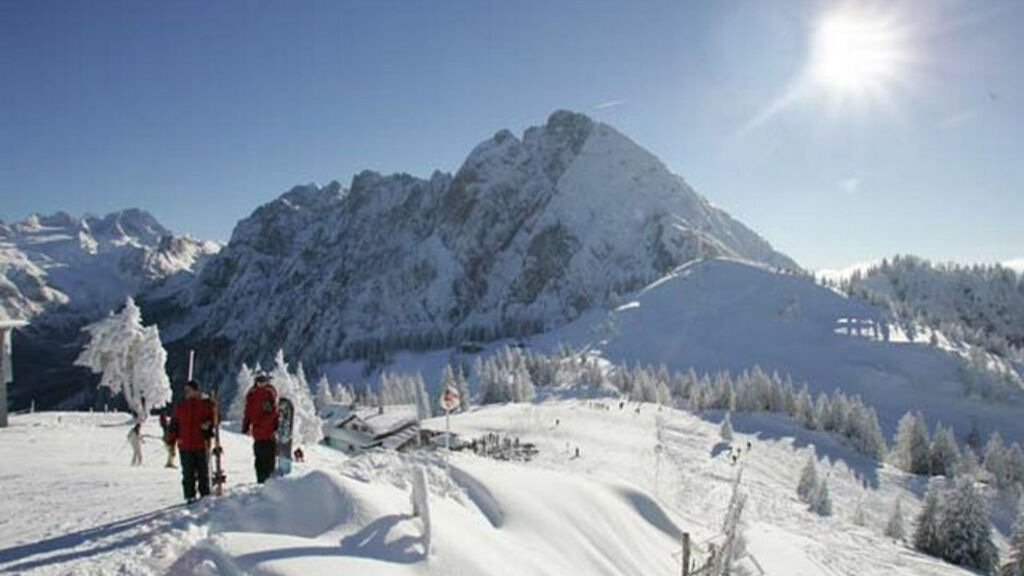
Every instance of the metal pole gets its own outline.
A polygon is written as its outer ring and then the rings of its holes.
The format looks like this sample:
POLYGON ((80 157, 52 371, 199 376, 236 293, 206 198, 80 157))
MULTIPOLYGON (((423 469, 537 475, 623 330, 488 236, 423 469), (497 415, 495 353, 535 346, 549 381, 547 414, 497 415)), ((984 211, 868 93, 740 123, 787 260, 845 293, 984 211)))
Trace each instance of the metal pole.
POLYGON ((450 442, 451 438, 450 427, 450 410, 445 410, 446 418, 446 449, 450 452, 450 442))
POLYGON ((690 560, 690 534, 685 531, 682 535, 682 570, 681 572, 682 576, 689 576, 690 560))
POLYGON ((188 354, 187 375, 187 381, 192 381, 193 379, 194 360, 195 356, 195 351, 190 349, 188 354))
POLYGON ((0 428, 8 427, 8 397, 7 390, 8 352, 7 340, 11 331, 5 328, 0 328, 0 428))

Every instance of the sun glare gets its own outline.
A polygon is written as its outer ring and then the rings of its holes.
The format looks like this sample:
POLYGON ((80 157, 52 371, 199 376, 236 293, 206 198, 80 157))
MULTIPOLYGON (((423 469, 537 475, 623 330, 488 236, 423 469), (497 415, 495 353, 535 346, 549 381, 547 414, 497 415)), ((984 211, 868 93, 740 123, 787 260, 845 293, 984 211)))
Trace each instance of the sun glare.
POLYGON ((905 57, 905 46, 898 27, 891 20, 879 15, 845 11, 832 14, 823 19, 815 29, 810 67, 810 73, 815 84, 840 97, 858 96, 867 93, 884 91, 900 74, 901 64, 905 57))

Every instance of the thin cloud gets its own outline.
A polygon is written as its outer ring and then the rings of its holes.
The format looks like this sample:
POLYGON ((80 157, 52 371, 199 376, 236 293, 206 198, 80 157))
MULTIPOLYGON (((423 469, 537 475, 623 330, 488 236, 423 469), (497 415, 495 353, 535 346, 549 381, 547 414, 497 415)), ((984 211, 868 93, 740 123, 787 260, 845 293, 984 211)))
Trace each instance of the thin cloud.
POLYGON ((616 99, 617 100, 611 100, 598 104, 593 107, 594 110, 602 110, 611 108, 619 106, 625 103, 625 101, 616 99))
POLYGON ((1024 273, 1024 257, 1023 257, 1002 262, 1002 267, 1009 268, 1019 273, 1024 273))
POLYGON ((860 182, 859 178, 855 177, 851 177, 841 180, 838 184, 839 188, 846 193, 853 194, 859 192, 860 182))

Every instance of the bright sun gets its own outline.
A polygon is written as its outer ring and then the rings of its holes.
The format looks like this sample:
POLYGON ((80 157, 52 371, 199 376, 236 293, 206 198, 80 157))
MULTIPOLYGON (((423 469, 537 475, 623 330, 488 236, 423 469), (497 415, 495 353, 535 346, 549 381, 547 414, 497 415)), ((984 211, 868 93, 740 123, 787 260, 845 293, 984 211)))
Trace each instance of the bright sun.
POLYGON ((898 78, 905 56, 905 45, 899 29, 892 20, 877 14, 844 11, 832 14, 823 19, 815 30, 809 72, 815 84, 840 98, 883 92, 898 78))

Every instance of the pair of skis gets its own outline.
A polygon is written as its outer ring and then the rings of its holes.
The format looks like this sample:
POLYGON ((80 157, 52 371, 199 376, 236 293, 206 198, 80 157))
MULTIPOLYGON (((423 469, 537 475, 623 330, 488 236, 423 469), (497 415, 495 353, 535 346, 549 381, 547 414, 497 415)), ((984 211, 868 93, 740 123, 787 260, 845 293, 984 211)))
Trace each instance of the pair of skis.
MULTIPOLYGON (((215 496, 223 496, 223 487, 226 481, 226 475, 223 469, 223 449, 221 444, 220 431, 221 418, 218 399, 216 390, 211 390, 209 399, 213 410, 213 423, 212 448, 208 442, 207 451, 207 459, 209 463, 211 454, 214 464, 212 471, 207 466, 215 496)), ((187 370, 187 380, 192 382, 195 362, 195 350, 189 350, 187 370)))

